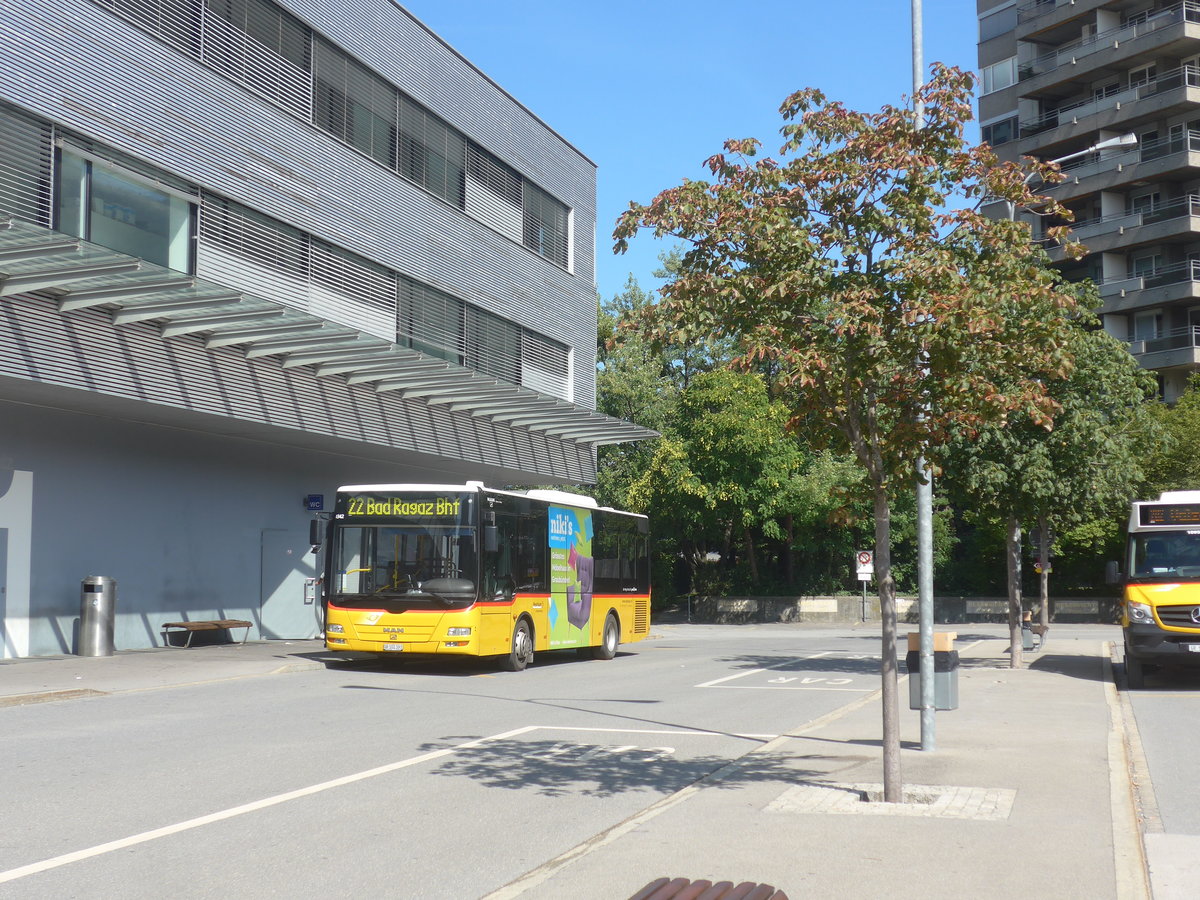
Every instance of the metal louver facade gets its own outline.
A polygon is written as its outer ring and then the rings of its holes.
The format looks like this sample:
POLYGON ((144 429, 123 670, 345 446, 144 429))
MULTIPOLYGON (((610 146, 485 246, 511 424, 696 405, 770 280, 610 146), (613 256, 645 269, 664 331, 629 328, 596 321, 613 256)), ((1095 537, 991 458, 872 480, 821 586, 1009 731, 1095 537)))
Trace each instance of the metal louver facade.
POLYGON ((312 637, 319 612, 304 603, 307 519, 342 482, 481 480, 513 484, 591 482, 597 445, 651 437, 654 433, 595 413, 594 164, 390 0, 336 4, 283 0, 6 0, 0 31, 0 505, 0 619, 4 657, 70 652, 71 618, 82 575, 105 571, 129 590, 117 627, 117 647, 156 646, 155 620, 240 616, 255 621, 254 637, 312 637), (72 506, 81 497, 106 520, 99 535, 72 506))

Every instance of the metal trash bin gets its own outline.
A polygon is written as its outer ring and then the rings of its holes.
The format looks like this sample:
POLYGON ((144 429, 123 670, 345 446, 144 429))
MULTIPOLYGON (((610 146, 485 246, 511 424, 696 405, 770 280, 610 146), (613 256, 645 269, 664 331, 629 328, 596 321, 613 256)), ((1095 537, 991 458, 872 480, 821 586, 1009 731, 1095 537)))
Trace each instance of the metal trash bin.
MULTIPOLYGON (((958 681, 959 653, 952 649, 956 633, 934 633, 934 707, 937 711, 958 709, 958 681)), ((906 656, 906 664, 909 674, 909 690, 910 710, 922 710, 921 681, 921 662, 919 634, 909 633, 909 651, 906 656)))
POLYGON ((88 657, 110 656, 114 654, 114 638, 116 591, 116 580, 106 576, 88 576, 83 581, 81 587, 80 622, 77 655, 88 657))

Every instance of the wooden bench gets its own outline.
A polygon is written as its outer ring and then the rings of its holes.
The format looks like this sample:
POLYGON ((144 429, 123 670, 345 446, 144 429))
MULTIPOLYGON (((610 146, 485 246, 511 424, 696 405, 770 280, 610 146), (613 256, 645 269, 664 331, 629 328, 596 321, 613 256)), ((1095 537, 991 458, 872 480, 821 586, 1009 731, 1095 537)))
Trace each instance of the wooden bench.
POLYGON ((713 883, 706 880, 691 881, 683 878, 672 879, 664 877, 652 881, 632 896, 629 900, 788 900, 787 895, 770 885, 745 882, 735 885, 728 881, 713 883))
POLYGON ((173 646, 170 638, 171 634, 186 632, 188 640, 181 646, 185 648, 189 647, 194 633, 198 631, 204 631, 240 628, 244 629, 242 643, 244 644, 248 636, 248 632, 253 623, 245 620, 225 619, 221 620, 210 620, 171 622, 162 624, 164 641, 167 646, 173 646))

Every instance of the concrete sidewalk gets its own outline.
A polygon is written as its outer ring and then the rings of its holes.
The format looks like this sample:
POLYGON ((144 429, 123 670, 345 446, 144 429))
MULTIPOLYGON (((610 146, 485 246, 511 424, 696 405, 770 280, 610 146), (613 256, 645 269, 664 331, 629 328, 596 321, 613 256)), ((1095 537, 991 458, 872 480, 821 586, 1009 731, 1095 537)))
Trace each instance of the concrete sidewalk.
MULTIPOLYGON (((659 876, 773 884, 792 898, 876 898, 894 896, 995 898, 1032 897, 1147 898, 1150 894, 1126 752, 1123 713, 1112 679, 1108 646, 1098 641, 1051 641, 1043 652, 1026 656, 1026 670, 1007 670, 1006 642, 994 639, 960 646, 959 709, 936 713, 936 751, 920 751, 919 713, 907 709, 908 685, 902 680, 902 771, 908 802, 887 804, 859 799, 881 788, 880 705, 877 693, 798 727, 496 891, 489 898, 626 898, 659 876)), ((325 655, 320 640, 119 652, 111 658, 54 657, 0 662, 0 707, 322 668, 325 655)))
POLYGON ((264 641, 181 648, 156 648, 118 652, 108 657, 57 656, 25 658, 0 661, 0 707, 130 691, 137 691, 323 668, 324 643, 318 640, 264 641))
POLYGON ((800 727, 490 895, 487 900, 626 897, 659 876, 770 884, 793 898, 879 898, 892 896, 937 898, 1144 898, 1150 895, 1126 756, 1121 707, 1113 685, 1107 645, 1096 642, 1050 642, 1044 654, 1027 656, 1027 670, 1006 669, 1005 641, 987 641, 970 651, 960 672, 960 709, 937 713, 937 750, 920 751, 919 713, 903 710, 902 771, 911 802, 893 805, 859 800, 882 787, 881 710, 877 694, 800 727))

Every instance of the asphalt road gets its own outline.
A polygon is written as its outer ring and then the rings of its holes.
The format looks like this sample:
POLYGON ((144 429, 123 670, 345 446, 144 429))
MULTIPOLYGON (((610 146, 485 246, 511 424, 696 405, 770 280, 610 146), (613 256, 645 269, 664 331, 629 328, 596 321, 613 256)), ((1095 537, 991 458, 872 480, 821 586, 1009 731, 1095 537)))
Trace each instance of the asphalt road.
POLYGON ((1194 776, 1200 739, 1200 669, 1162 669, 1146 672, 1145 689, 1126 692, 1134 711, 1163 831, 1169 834, 1200 836, 1200 786, 1194 776))
POLYGON ((877 687, 879 635, 876 628, 805 630, 784 626, 655 626, 658 638, 625 647, 615 661, 577 660, 573 654, 544 654, 524 673, 502 673, 482 664, 351 665, 287 675, 4 709, 0 737, 0 874, 45 861, 43 869, 0 884, 0 897, 323 897, 367 893, 426 898, 482 896, 789 729, 851 703, 877 687))

